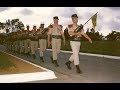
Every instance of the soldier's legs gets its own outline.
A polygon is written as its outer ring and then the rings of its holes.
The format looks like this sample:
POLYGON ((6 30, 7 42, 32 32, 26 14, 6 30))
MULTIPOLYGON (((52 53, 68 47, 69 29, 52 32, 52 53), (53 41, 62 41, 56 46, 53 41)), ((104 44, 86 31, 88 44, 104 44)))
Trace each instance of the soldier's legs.
POLYGON ((56 39, 52 38, 52 48, 53 60, 57 60, 57 44, 56 46, 57 42, 56 44, 56 39))
MULTIPOLYGON (((80 46, 80 42, 72 41, 70 41, 71 48, 73 52, 73 56, 72 57, 74 58, 69 58, 74 60, 74 65, 79 65, 79 54, 80 46)), ((71 59, 71 61, 72 61, 72 60, 71 59)))
POLYGON ((46 49, 47 42, 46 39, 39 39, 39 44, 40 48, 39 52, 40 50, 40 55, 42 58, 43 54, 43 53, 46 49))
POLYGON ((36 45, 35 47, 35 41, 31 41, 31 53, 34 60, 35 58, 35 49, 36 45))
POLYGON ((31 48, 31 54, 35 54, 34 49, 34 41, 31 41, 31 46, 30 44, 31 48))
POLYGON ((22 39, 20 42, 20 54, 23 54, 24 46, 23 47, 24 43, 22 39))
POLYGON ((56 43, 57 47, 57 54, 61 53, 60 52, 61 46, 61 39, 57 39, 57 43, 56 41, 57 45, 56 43))
POLYGON ((36 53, 38 49, 38 41, 34 41, 34 44, 35 48, 34 46, 35 57, 36 59, 36 53))
POLYGON ((18 52, 20 55, 20 39, 18 42, 18 52))
POLYGON ((59 66, 57 62, 57 56, 58 52, 57 47, 58 42, 57 41, 59 40, 52 38, 52 49, 53 57, 53 61, 56 67, 58 67, 59 66))
POLYGON ((26 55, 27 51, 27 40, 24 40, 24 50, 25 50, 24 52, 26 55))
POLYGON ((19 45, 20 51, 19 51, 21 55, 22 49, 22 41, 20 40, 19 45))
POLYGON ((79 67, 79 56, 80 44, 82 43, 74 41, 70 41, 70 43, 73 53, 70 58, 69 60, 72 61, 74 61, 74 65, 76 66, 76 71, 77 73, 81 73, 81 71, 79 67))
POLYGON ((30 47, 31 43, 31 41, 32 40, 28 39, 28 54, 30 54, 31 50, 31 45, 30 47))
POLYGON ((12 49, 15 54, 15 40, 13 43, 12 49))
POLYGON ((46 39, 39 39, 39 43, 40 51, 39 49, 40 57, 40 61, 41 59, 43 63, 44 62, 43 57, 44 51, 46 50, 46 46, 47 42, 46 44, 46 39))
POLYGON ((23 56, 25 53, 25 41, 27 40, 23 40, 23 56))

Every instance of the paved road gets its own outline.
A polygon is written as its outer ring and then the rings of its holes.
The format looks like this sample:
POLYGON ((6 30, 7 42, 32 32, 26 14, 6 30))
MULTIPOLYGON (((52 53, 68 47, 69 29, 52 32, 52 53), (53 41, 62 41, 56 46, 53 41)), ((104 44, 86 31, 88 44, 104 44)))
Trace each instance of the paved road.
MULTIPOLYGON (((45 56, 45 61, 44 63, 39 60, 38 55, 39 57, 38 53, 36 53, 37 57, 37 58, 38 59, 34 60, 33 61, 31 57, 27 58, 25 56, 21 56, 17 54, 13 54, 15 55, 22 58, 37 64, 41 66, 51 70, 55 72, 55 73, 58 78, 56 79, 51 80, 37 81, 27 82, 30 83, 120 83, 120 60, 112 59, 103 58, 99 57, 88 56, 84 55, 80 55, 80 67, 83 73, 81 74, 76 73, 75 65, 71 64, 72 68, 72 70, 68 70, 65 65, 64 63, 67 61, 71 54, 69 53, 63 53, 63 52, 59 54, 59 57, 58 62, 60 66, 58 67, 53 67, 55 66, 51 63, 50 56, 52 55, 51 51, 47 51, 49 50, 45 51, 45 53, 44 53, 46 57, 45 56)), ((5 50, 5 47, 1 46, 0 47, 1 50, 5 50)))

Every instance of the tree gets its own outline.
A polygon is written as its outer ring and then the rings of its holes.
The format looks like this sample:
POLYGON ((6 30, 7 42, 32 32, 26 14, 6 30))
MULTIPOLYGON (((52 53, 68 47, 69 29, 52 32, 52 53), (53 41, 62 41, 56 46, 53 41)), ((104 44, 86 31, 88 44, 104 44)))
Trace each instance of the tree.
POLYGON ((115 40, 119 39, 120 35, 120 33, 115 31, 113 31, 106 36, 106 37, 108 41, 117 41, 115 40))

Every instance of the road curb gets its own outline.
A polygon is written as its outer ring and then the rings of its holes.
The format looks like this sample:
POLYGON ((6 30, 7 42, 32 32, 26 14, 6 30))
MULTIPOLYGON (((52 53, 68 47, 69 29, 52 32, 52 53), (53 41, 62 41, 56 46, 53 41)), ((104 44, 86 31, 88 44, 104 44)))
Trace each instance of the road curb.
MULTIPOLYGON (((91 56, 100 57, 112 59, 115 59, 120 60, 120 57, 119 56, 115 56, 105 55, 97 54, 85 53, 81 53, 81 52, 78 54, 83 55, 91 56)), ((67 51, 61 50, 61 52, 68 53, 72 53, 72 51, 67 51)), ((52 49, 48 49, 46 50, 52 51, 52 49)))
POLYGON ((26 82, 40 80, 45 80, 58 78, 54 75, 56 74, 51 70, 45 68, 32 63, 25 60, 21 58, 15 56, 6 52, 0 50, 2 52, 12 56, 21 60, 35 66, 44 70, 45 70, 45 72, 41 72, 27 73, 16 74, 12 74, 0 75, 0 83, 15 83, 26 82))

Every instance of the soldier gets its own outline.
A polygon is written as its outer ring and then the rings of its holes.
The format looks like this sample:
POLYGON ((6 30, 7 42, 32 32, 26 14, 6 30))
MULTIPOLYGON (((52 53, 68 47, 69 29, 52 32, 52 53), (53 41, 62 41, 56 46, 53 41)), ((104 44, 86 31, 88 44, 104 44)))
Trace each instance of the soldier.
POLYGON ((47 43, 47 39, 46 41, 47 37, 47 32, 48 32, 47 28, 44 28, 44 23, 41 23, 40 27, 39 28, 38 35, 39 33, 39 46, 40 50, 39 51, 40 55, 40 59, 43 63, 44 62, 43 55, 43 53, 46 49, 47 43))
POLYGON ((31 53, 33 57, 34 60, 36 58, 35 53, 37 51, 38 47, 38 42, 36 32, 37 34, 37 28, 34 24, 31 36, 31 46, 30 44, 31 48, 31 53))
POLYGON ((54 16, 56 17, 53 17, 54 24, 50 25, 49 26, 48 39, 48 47, 49 47, 51 43, 50 42, 50 34, 52 38, 52 53, 53 57, 51 58, 52 62, 52 64, 53 62, 55 66, 58 67, 59 66, 57 62, 57 56, 60 52, 61 44, 61 37, 62 35, 64 46, 65 44, 65 39, 64 34, 62 30, 62 25, 59 25, 58 22, 59 18, 58 20, 58 16, 54 16))
POLYGON ((16 32, 14 30, 12 38, 13 40, 13 43, 12 50, 15 54, 16 48, 16 32))
POLYGON ((29 51, 30 47, 29 49, 30 45, 30 41, 29 34, 29 28, 30 28, 28 24, 27 27, 26 25, 27 30, 25 30, 25 37, 24 44, 25 48, 24 46, 25 52, 25 54, 28 58, 29 53, 30 49, 29 51))
POLYGON ((23 55, 24 51, 24 30, 21 30, 20 39, 20 54, 23 55))
POLYGON ((88 37, 87 33, 86 35, 83 28, 78 32, 73 31, 80 25, 76 24, 78 23, 78 18, 77 14, 73 14, 71 17, 73 24, 69 24, 68 27, 68 32, 70 36, 76 36, 76 38, 71 38, 70 43, 73 53, 69 59, 69 61, 64 64, 66 65, 68 69, 71 69, 71 65, 70 67, 71 62, 74 62, 75 67, 76 65, 76 69, 77 71, 75 72, 79 73, 82 73, 79 67, 79 54, 78 56, 79 52, 81 43, 80 42, 81 36, 83 36, 88 39, 91 44, 92 42, 92 40, 88 37))
POLYGON ((18 44, 17 51, 19 55, 20 53, 20 46, 21 36, 21 32, 22 31, 18 30, 17 34, 18 40, 17 38, 18 42, 18 44))

